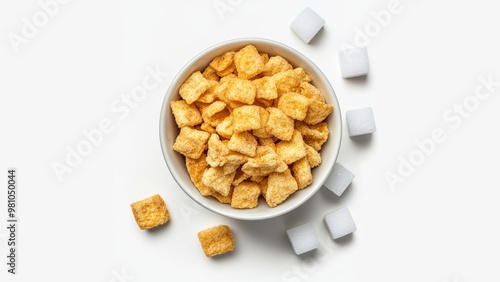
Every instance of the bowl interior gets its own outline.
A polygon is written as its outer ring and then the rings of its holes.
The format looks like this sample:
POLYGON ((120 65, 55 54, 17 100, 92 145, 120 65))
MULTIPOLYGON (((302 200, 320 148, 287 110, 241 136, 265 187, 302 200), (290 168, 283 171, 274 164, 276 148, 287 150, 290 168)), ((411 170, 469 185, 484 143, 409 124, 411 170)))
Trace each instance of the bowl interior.
POLYGON ((171 174, 181 188, 194 200, 211 211, 233 218, 247 220, 256 220, 270 218, 289 212, 304 203, 320 189, 336 160, 340 148, 341 138, 341 116, 338 102, 334 92, 326 77, 314 63, 297 51, 287 46, 277 42, 265 39, 248 38, 250 39, 240 39, 224 42, 209 48, 198 55, 188 62, 173 81, 166 94, 161 111, 160 124, 160 140, 163 154, 171 174), (271 56, 280 55, 295 67, 302 67, 312 78, 312 82, 323 94, 328 103, 334 105, 334 112, 328 116, 327 121, 330 133, 329 138, 320 151, 322 158, 322 164, 312 170, 313 182, 310 186, 293 194, 281 204, 274 208, 270 208, 262 198, 255 209, 233 209, 230 205, 219 203, 215 198, 202 196, 192 182, 186 168, 184 156, 176 152, 172 148, 179 131, 170 108, 170 102, 180 99, 178 91, 183 82, 195 71, 203 71, 213 58, 227 51, 239 49, 251 43, 261 52, 267 53, 271 56))

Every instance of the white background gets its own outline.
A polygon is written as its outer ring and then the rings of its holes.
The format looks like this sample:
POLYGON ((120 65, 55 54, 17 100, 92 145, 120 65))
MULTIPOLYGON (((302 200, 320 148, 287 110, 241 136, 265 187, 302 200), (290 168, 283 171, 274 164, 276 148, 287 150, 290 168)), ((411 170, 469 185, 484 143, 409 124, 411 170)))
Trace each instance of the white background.
MULTIPOLYGON (((500 82, 499 8, 495 0, 459 1, 400 0, 401 11, 378 31, 373 29, 367 41, 371 71, 366 79, 345 80, 340 77, 337 53, 344 43, 352 44, 359 31, 373 24, 373 14, 387 8, 389 0, 281 1, 230 1, 232 9, 219 14, 213 6, 220 1, 72 1, 62 6, 33 36, 17 47, 10 43, 12 33, 22 36, 23 20, 43 11, 37 1, 3 1, 0 5, 0 167, 4 176, 8 167, 17 167, 19 188, 18 276, 6 275, 6 228, 0 229, 1 252, 0 281, 158 281, 214 279, 245 281, 498 281, 500 256, 498 160, 500 156, 498 126, 500 118, 500 86, 496 86, 491 96, 479 102, 460 124, 443 120, 443 114, 465 100, 471 102, 481 76, 500 82), (201 208, 182 192, 170 175, 160 151, 158 126, 163 97, 172 79, 188 60, 206 48, 222 41, 241 37, 262 37, 282 42, 308 55, 329 78, 337 94, 343 112, 362 106, 373 106, 378 130, 369 140, 353 140, 344 135, 339 161, 357 175, 341 199, 323 189, 303 206, 287 215, 261 222, 246 222, 225 218, 201 208), (154 231, 140 231, 135 222, 129 204, 157 193, 162 194, 173 217, 167 225, 154 231), (64 165, 68 146, 74 149, 86 138, 82 131, 95 129, 107 118, 114 127, 93 150, 59 180, 51 166, 55 161, 64 165), (204 257, 196 235, 198 231, 219 224, 229 224, 235 237, 237 250, 230 254, 211 259, 204 257), (447 136, 411 174, 391 188, 384 176, 389 171, 396 174, 400 162, 419 150, 414 141, 429 138, 435 129, 442 129, 447 136), (354 235, 335 242, 331 240, 322 221, 323 215, 341 206, 349 207, 359 229, 354 235), (293 252, 285 234, 286 229, 305 222, 313 223, 322 245, 316 252, 298 257, 293 252), (309 45, 302 42, 289 29, 290 22, 307 5, 327 20, 325 27, 309 45), (129 95, 148 73, 148 67, 169 73, 125 116, 111 109, 114 104, 122 105, 120 95, 129 95)), ((0 198, 0 219, 6 219, 6 186, 4 182, 0 198)))

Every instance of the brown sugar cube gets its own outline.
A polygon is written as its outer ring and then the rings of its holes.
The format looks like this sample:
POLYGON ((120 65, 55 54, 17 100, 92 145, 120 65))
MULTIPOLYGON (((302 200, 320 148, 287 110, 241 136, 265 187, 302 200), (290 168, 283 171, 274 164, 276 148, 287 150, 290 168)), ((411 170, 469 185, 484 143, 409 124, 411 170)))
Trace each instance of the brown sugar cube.
POLYGON ((250 105, 241 106, 241 107, 233 109, 233 130, 235 133, 249 130, 258 129, 261 127, 260 115, 258 106, 250 105))
POLYGON ((292 138, 294 122, 292 118, 288 116, 279 109, 274 107, 270 107, 266 110, 269 112, 269 117, 265 127, 266 131, 279 139, 288 141, 292 138))
POLYGON ((263 71, 264 67, 264 63, 262 58, 255 47, 252 45, 248 45, 238 51, 234 56, 234 61, 238 73, 238 77, 245 79, 251 78, 257 75, 263 71))
POLYGON ((134 217, 140 229, 150 229, 157 226, 161 225, 165 223, 170 219, 170 215, 168 210, 164 201, 160 195, 156 194, 156 195, 146 199, 132 203, 131 206, 134 217))
POLYGON ((246 131, 242 132, 241 132, 233 134, 231 138, 228 143, 228 147, 230 150, 238 152, 252 157, 256 155, 255 154, 257 146, 257 141, 253 135, 246 131))
POLYGON ((196 188, 198 189, 201 195, 206 196, 212 195, 214 192, 214 190, 208 187, 203 184, 202 179, 204 171, 208 168, 208 164, 206 161, 206 155, 202 154, 199 159, 193 159, 186 157, 186 166, 191 179, 196 188))
POLYGON ((277 73, 293 69, 292 65, 289 64, 283 57, 279 56, 272 56, 274 57, 270 57, 267 63, 265 63, 263 72, 261 73, 265 76, 271 76, 277 73))
POLYGON ((223 55, 217 57, 212 60, 209 65, 217 71, 222 71, 228 68, 234 61, 234 57, 235 51, 229 51, 222 54, 223 55))
POLYGON ((282 141, 276 144, 276 151, 280 159, 284 161, 287 164, 291 164, 306 156, 307 154, 304 146, 304 142, 301 134, 296 129, 293 133, 293 138, 289 141, 282 141))
POLYGON ((313 168, 321 164, 322 160, 320 155, 319 152, 314 149, 314 148, 307 144, 304 144, 306 151, 307 155, 307 159, 311 168, 313 168))
POLYGON ((311 102, 307 111, 307 113, 303 121, 311 125, 314 125, 319 123, 326 119, 326 118, 333 110, 333 106, 316 100, 310 100, 311 102))
POLYGON ((175 120, 179 128, 187 126, 189 127, 193 127, 203 122, 201 115, 197 108, 194 104, 189 105, 183 100, 176 101, 172 101, 170 104, 172 112, 175 118, 175 120))
POLYGON ((207 257, 211 257, 225 253, 234 250, 235 245, 233 236, 230 229, 227 225, 220 225, 198 232, 198 237, 204 252, 207 257))
POLYGON ((199 130, 193 129, 189 127, 183 127, 177 137, 173 146, 173 149, 178 152, 187 157, 194 159, 198 159, 201 155, 205 149, 205 147, 210 136, 210 134, 206 132, 199 130))
POLYGON ((309 99, 297 93, 292 92, 288 92, 281 95, 278 101, 278 108, 284 112, 287 115, 294 119, 301 121, 305 118, 308 112, 309 104, 310 104, 309 99))
POLYGON ((261 193, 261 191, 258 184, 254 182, 242 182, 234 188, 231 204, 231 207, 240 209, 253 208, 258 205, 258 199, 261 193))
POLYGON ((256 87, 251 81, 237 78, 231 79, 227 82, 228 85, 226 91, 226 95, 227 99, 235 102, 239 102, 245 104, 253 104, 256 94, 256 87))
POLYGON ((311 184, 313 180, 312 174, 311 172, 311 168, 307 159, 307 157, 305 157, 301 159, 292 164, 292 173, 297 183, 298 187, 299 190, 304 188, 311 184))
POLYGON ((304 70, 300 67, 295 69, 282 72, 280 72, 272 76, 276 84, 278 95, 288 92, 300 92, 300 84, 303 82, 310 82, 311 80, 310 76, 306 74, 304 70))
POLYGON ((205 79, 199 70, 190 76, 180 87, 179 92, 180 96, 187 102, 185 103, 191 104, 199 98, 210 86, 210 84, 206 78, 205 79))
POLYGON ((268 178, 267 184, 267 188, 265 193, 265 197, 267 204, 271 207, 275 207, 280 204, 288 198, 293 193, 298 190, 297 183, 293 177, 289 169, 281 173, 271 173, 268 178))
POLYGON ((235 174, 235 172, 227 174, 223 173, 223 167, 209 167, 204 173, 202 179, 203 184, 219 193, 224 196, 228 196, 231 189, 231 184, 233 181, 235 174))
POLYGON ((325 103, 326 102, 324 97, 320 90, 308 82, 302 82, 300 85, 300 94, 310 99, 325 103))

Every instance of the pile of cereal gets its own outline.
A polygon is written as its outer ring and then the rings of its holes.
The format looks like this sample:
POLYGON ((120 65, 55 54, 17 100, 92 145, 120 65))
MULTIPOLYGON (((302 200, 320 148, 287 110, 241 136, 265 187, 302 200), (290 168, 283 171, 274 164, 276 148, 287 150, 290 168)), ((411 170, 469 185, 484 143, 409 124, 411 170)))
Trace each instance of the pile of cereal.
POLYGON ((194 184, 203 196, 212 196, 222 203, 230 204, 234 208, 255 208, 258 204, 258 199, 262 195, 270 207, 275 207, 280 204, 296 191, 305 188, 313 182, 311 170, 322 162, 319 152, 328 137, 329 131, 325 119, 333 110, 333 106, 326 103, 323 94, 311 83, 311 77, 300 67, 295 68, 280 56, 270 56, 260 52, 252 45, 248 45, 238 51, 229 51, 215 58, 203 72, 198 71, 192 74, 179 89, 182 100, 172 101, 170 106, 180 131, 173 146, 174 150, 185 156, 187 169, 194 184))

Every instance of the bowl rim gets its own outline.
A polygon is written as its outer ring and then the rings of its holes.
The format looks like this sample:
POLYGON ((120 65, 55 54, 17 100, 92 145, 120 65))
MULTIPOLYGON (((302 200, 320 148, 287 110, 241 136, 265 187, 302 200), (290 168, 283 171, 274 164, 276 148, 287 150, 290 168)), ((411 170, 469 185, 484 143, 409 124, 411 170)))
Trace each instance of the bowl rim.
POLYGON ((339 155, 342 141, 342 116, 338 99, 336 94, 327 77, 315 63, 301 52, 283 43, 270 39, 255 37, 243 37, 223 41, 209 47, 200 52, 191 59, 179 70, 169 86, 162 101, 159 125, 160 145, 163 157, 167 165, 167 167, 172 177, 184 193, 197 203, 207 209, 217 214, 235 219, 244 220, 262 220, 277 217, 290 212, 301 206, 316 194, 323 185, 326 179, 329 175, 339 155), (182 181, 172 171, 174 165, 168 156, 168 149, 166 145, 167 141, 165 137, 166 125, 165 127, 169 105, 168 101, 173 94, 173 88, 180 77, 184 75, 187 70, 200 59, 217 49, 223 48, 228 45, 239 44, 255 44, 269 44, 277 46, 293 54, 310 66, 325 83, 325 87, 333 94, 331 98, 333 103, 337 107, 333 109, 338 113, 339 130, 335 132, 338 136, 337 146, 334 149, 335 155, 331 163, 323 177, 319 181, 318 186, 313 192, 306 195, 293 205, 285 209, 278 210, 273 212, 274 208, 269 208, 270 212, 260 216, 249 216, 244 213, 238 214, 229 214, 204 203, 200 201, 183 187, 182 181))

